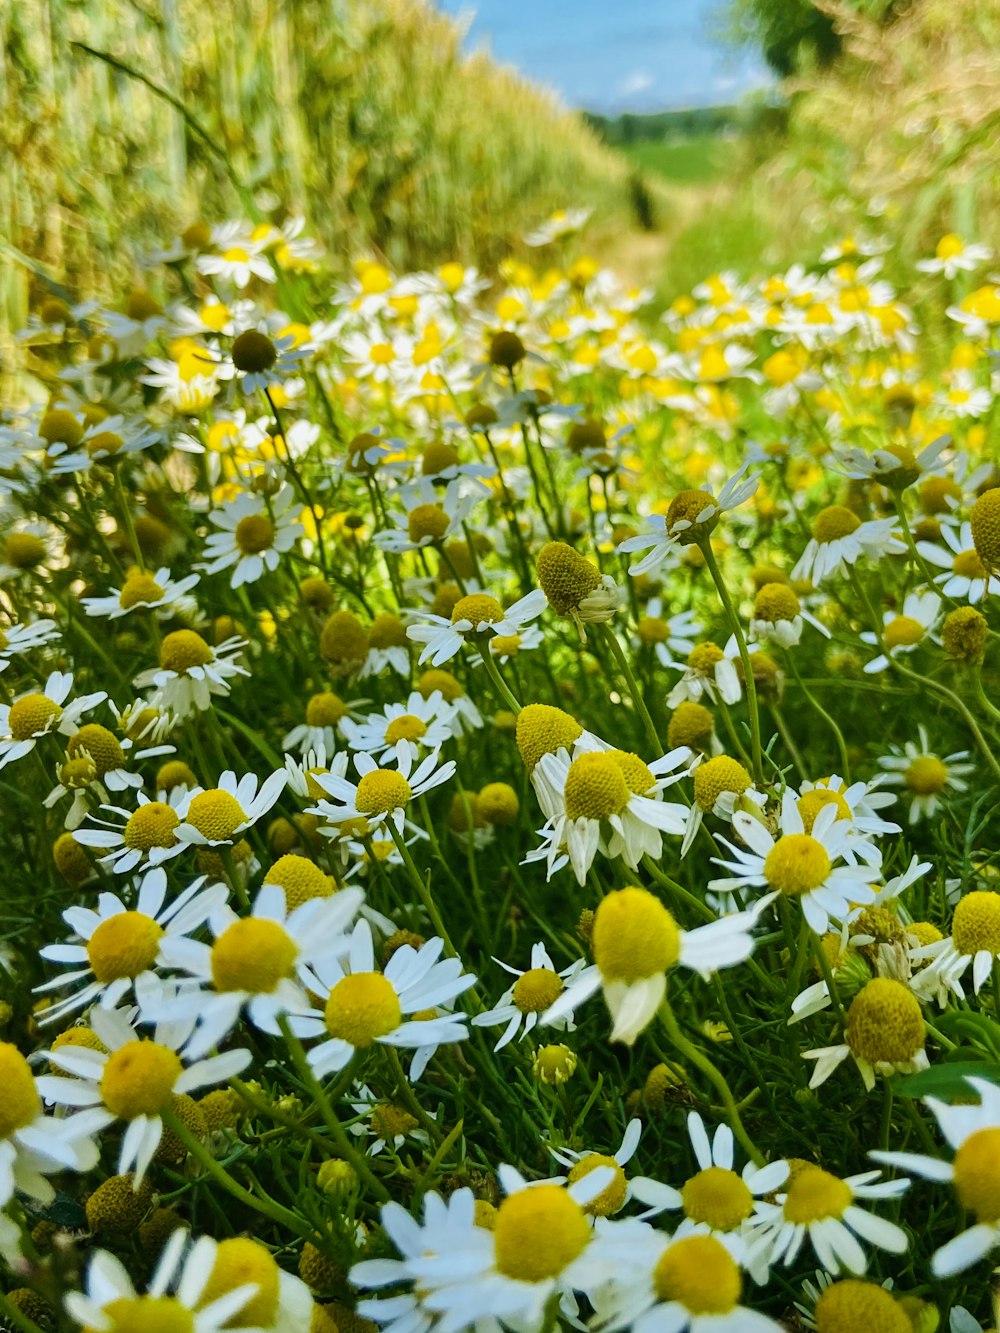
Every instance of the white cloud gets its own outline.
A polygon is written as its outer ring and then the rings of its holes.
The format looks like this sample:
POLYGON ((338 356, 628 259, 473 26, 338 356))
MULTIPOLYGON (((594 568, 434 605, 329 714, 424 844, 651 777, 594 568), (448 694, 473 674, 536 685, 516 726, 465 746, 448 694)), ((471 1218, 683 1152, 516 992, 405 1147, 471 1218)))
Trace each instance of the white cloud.
POLYGON ((628 74, 620 83, 617 90, 619 95, 623 97, 635 96, 644 92, 654 86, 655 80, 652 74, 645 70, 637 69, 628 74))

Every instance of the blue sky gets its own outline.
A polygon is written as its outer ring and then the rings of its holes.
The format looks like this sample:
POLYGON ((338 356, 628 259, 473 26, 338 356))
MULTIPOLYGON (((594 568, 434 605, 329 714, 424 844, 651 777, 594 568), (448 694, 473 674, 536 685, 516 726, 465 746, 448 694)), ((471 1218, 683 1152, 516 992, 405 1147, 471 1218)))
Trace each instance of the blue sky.
POLYGON ((438 7, 452 14, 472 16, 467 45, 471 50, 485 45, 500 62, 516 65, 530 78, 554 88, 572 106, 603 112, 644 111, 728 102, 769 81, 763 62, 753 53, 731 49, 712 35, 723 0, 477 0, 435 0, 438 7))

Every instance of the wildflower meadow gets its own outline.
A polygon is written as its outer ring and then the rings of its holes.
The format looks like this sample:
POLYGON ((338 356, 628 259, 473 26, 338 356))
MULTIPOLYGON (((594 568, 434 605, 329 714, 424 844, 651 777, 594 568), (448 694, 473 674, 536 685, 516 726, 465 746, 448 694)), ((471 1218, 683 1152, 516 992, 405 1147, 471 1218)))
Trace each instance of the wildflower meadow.
POLYGON ((980 1333, 995 1326, 1000 1238, 1000 473, 996 450, 1000 285, 989 246, 950 232, 911 263, 876 219, 782 271, 710 274, 664 308, 587 252, 587 211, 570 199, 492 273, 456 260, 400 272, 372 252, 335 262, 303 216, 189 220, 110 301, 43 292, 20 330, 0 412, 0 804, 4 853, 0 1016, 0 1323, 22 1333, 500 1333, 766 1333, 980 1333))

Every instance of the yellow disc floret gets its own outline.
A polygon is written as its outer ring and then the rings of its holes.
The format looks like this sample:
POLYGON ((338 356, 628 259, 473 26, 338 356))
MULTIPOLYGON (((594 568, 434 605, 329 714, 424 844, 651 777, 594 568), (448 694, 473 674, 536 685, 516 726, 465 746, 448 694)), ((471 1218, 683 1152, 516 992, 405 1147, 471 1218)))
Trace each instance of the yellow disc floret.
POLYGON ((922 755, 913 759, 904 772, 904 780, 908 789, 916 795, 933 795, 943 790, 948 781, 949 773, 947 765, 938 757, 931 755, 922 755))
POLYGON ((181 674, 196 666, 203 666, 211 662, 214 656, 213 650, 198 633, 190 630, 179 630, 166 635, 161 645, 160 654, 160 664, 163 669, 181 674))
POLYGON ((8 725, 13 740, 18 742, 27 740, 47 732, 57 725, 62 715, 62 707, 43 693, 33 693, 16 700, 9 710, 8 725))
POLYGON ((524 972, 514 984, 512 994, 513 1003, 524 1014, 543 1012, 553 1004, 563 990, 562 980, 556 972, 549 968, 537 967, 524 972))
POLYGON ((790 834, 779 839, 768 853, 764 864, 764 875, 771 886, 787 896, 793 897, 807 893, 817 888, 824 882, 831 870, 831 863, 828 855, 821 843, 808 834, 790 834))
POLYGON ((840 792, 820 784, 803 793, 797 800, 796 805, 806 833, 811 834, 816 819, 822 809, 829 805, 835 806, 837 810, 836 820, 851 820, 852 814, 849 804, 840 792))
POLYGON ((492 624, 502 621, 504 612, 497 599, 485 594, 472 594, 460 598, 454 605, 451 614, 451 623, 456 624, 463 621, 471 622, 475 629, 482 623, 492 624))
POLYGON ((239 802, 228 792, 222 789, 212 789, 198 793, 192 798, 186 814, 186 823, 197 830, 208 841, 224 841, 230 839, 246 821, 247 817, 239 802))
POLYGON ((124 754, 120 744, 112 732, 102 725, 91 723, 80 728, 67 742, 67 753, 72 759, 84 753, 94 761, 98 777, 124 767, 124 754))
POLYGON ((904 615, 895 617, 886 624, 883 631, 883 636, 887 650, 903 646, 914 646, 922 640, 926 632, 924 626, 914 618, 904 615))
POLYGON ((217 990, 256 993, 272 993, 282 981, 292 975, 298 952, 297 944, 279 923, 263 918, 249 917, 239 919, 228 926, 214 943, 211 950, 211 969, 213 982, 217 990))
POLYGON ((553 609, 560 615, 569 616, 578 608, 583 601, 601 585, 602 577, 597 566, 566 543, 557 541, 545 544, 540 551, 537 560, 537 572, 539 584, 553 609))
POLYGON ((134 850, 148 851, 155 847, 168 848, 176 845, 177 839, 175 831, 180 822, 177 812, 165 802, 153 801, 139 807, 127 820, 123 834, 124 845, 134 850))
POLYGON ((310 697, 306 706, 306 724, 312 727, 335 727, 347 714, 347 707, 338 695, 330 691, 323 691, 310 697))
POLYGON ((738 1266, 721 1242, 711 1235, 693 1235, 671 1242, 657 1263, 653 1273, 654 1288, 659 1301, 680 1303, 690 1314, 707 1316, 727 1314, 738 1304, 742 1288, 741 1276, 738 1266))
POLYGON ((1000 488, 994 487, 982 493, 975 502, 970 512, 970 522, 975 549, 986 568, 993 569, 1000 567, 1000 488))
POLYGON ((567 773, 564 788, 565 815, 571 820, 580 819, 601 820, 624 811, 631 796, 621 767, 606 752, 585 752, 573 760, 567 773))
POLYGON ((113 1299, 101 1308, 105 1322, 102 1326, 105 1333, 194 1333, 195 1325, 194 1314, 173 1297, 145 1295, 133 1297, 113 1299))
POLYGON ((42 1105, 32 1072, 25 1058, 13 1044, 4 1042, 0 1044, 0 1139, 7 1139, 14 1133, 32 1123, 42 1112, 42 1105))
POLYGON ((573 1165, 568 1174, 568 1183, 573 1184, 600 1166, 614 1170, 614 1176, 609 1184, 598 1194, 585 1205, 585 1211, 594 1216, 610 1216, 620 1211, 626 1201, 627 1183, 624 1172, 614 1157, 597 1153, 588 1153, 573 1165))
POLYGON ((767 583, 759 589, 756 595, 754 607, 754 618, 768 622, 793 621, 800 611, 799 599, 793 589, 786 584, 780 583, 767 583))
POLYGON ((583 732, 583 726, 568 713, 558 708, 543 704, 527 704, 518 714, 515 732, 515 740, 525 766, 531 772, 544 754, 556 753, 561 748, 570 749, 583 732))
POLYGON ((125 611, 139 605, 155 604, 163 598, 165 589, 147 572, 135 569, 128 574, 119 595, 119 605, 125 611))
POLYGON ((633 795, 644 795, 654 788, 656 780, 654 775, 647 765, 635 753, 616 750, 605 752, 621 771, 628 789, 633 795))
POLYGON ((273 1325, 278 1311, 280 1279, 280 1271, 276 1262, 268 1250, 258 1242, 243 1236, 222 1240, 218 1245, 213 1266, 199 1300, 199 1308, 203 1309, 219 1298, 241 1286, 252 1285, 258 1289, 240 1309, 237 1323, 268 1328, 273 1325))
POLYGON ((722 792, 741 794, 749 789, 752 784, 751 776, 742 764, 726 755, 711 757, 696 768, 693 775, 694 797, 699 808, 705 812, 711 812, 722 792))
POLYGON ((493 1232, 496 1268, 505 1276, 522 1282, 541 1282, 556 1277, 584 1251, 591 1235, 584 1211, 561 1186, 544 1184, 509 1195, 498 1208, 493 1232))
POLYGON ((668 724, 668 743, 671 748, 687 746, 696 751, 702 751, 709 747, 714 728, 713 718, 708 709, 699 703, 685 699, 675 709, 668 724))
POLYGON ((791 1223, 805 1225, 826 1218, 840 1218, 851 1203, 853 1196, 850 1188, 845 1182, 813 1164, 807 1164, 791 1175, 783 1210, 785 1219, 791 1223))
POLYGON ((427 725, 422 719, 412 714, 403 714, 393 719, 386 728, 385 737, 387 744, 395 746, 399 741, 419 741, 426 735, 427 725))
POLYGON ((1000 1128, 992 1127, 973 1132, 957 1150, 953 1164, 954 1186, 962 1205, 973 1212, 980 1222, 992 1225, 1000 1220, 1000 1128))
POLYGON ((234 532, 234 540, 239 550, 245 555, 255 555, 269 549, 273 544, 275 537, 275 525, 266 515, 252 514, 244 517, 238 522, 234 532))
POLYGON ((284 889, 287 909, 290 913, 309 899, 330 897, 335 889, 333 878, 305 857, 295 854, 286 854, 274 863, 266 873, 263 883, 278 885, 284 889))
POLYGON ((854 1055, 873 1065, 906 1063, 924 1048, 925 1024, 919 1003, 911 991, 901 982, 888 978, 878 977, 869 982, 852 1000, 847 1017, 845 1040, 854 1055))
POLYGON ((325 1022, 330 1035, 345 1041, 360 1049, 369 1047, 379 1038, 395 1030, 400 1024, 402 1015, 398 996, 392 985, 382 974, 374 972, 362 972, 345 976, 332 988, 325 1006, 325 1022))
POLYGON ((718 645, 711 641, 707 641, 697 645, 688 655, 686 664, 688 669, 703 676, 713 676, 717 664, 724 659, 724 652, 718 645))
POLYGON ((134 978, 154 965, 164 931, 154 919, 143 913, 135 911, 126 911, 106 919, 99 924, 87 943, 87 956, 96 979, 103 984, 123 978, 134 978))
POLYGON ((1000 894, 992 891, 974 891, 965 895, 956 906, 952 920, 952 936, 955 947, 962 955, 973 956, 983 951, 995 956, 1000 955, 1000 894))
POLYGON ((414 544, 440 541, 448 531, 450 520, 443 507, 433 502, 415 506, 408 514, 408 536, 414 544))
POLYGON ((663 973, 677 962, 680 951, 680 933, 672 915, 653 894, 639 887, 629 887, 608 894, 596 909, 593 928, 593 956, 605 981, 622 981, 629 984, 663 973))
POLYGON ((719 517, 718 512, 701 519, 707 509, 715 507, 716 501, 710 493, 702 490, 689 489, 679 492, 670 503, 666 517, 666 530, 673 532, 679 523, 684 525, 676 534, 678 542, 682 545, 689 545, 706 538, 717 525, 719 517))
POLYGON ((753 1213, 753 1196, 742 1178, 733 1171, 717 1166, 711 1166, 700 1171, 686 1181, 681 1191, 684 1214, 693 1221, 706 1224, 713 1230, 723 1232, 737 1231, 744 1220, 753 1213))
POLYGON ((116 1116, 130 1121, 141 1115, 157 1116, 170 1105, 174 1086, 183 1069, 179 1056, 169 1048, 149 1040, 136 1040, 127 1043, 112 1053, 105 1064, 101 1080, 101 1094, 108 1109, 116 1116))
POLYGON ((377 769, 362 776, 358 784, 355 800, 355 805, 358 811, 367 816, 385 814, 405 806, 411 798, 412 790, 408 781, 402 774, 395 770, 377 769))
POLYGON ((833 505, 821 509, 814 519, 811 530, 813 538, 821 544, 827 544, 851 535, 860 527, 861 521, 850 509, 841 505, 833 505))
POLYGON ((815 1307, 815 1322, 817 1333, 858 1333, 863 1330, 867 1333, 913 1333, 913 1326, 903 1308, 886 1289, 872 1282, 856 1279, 847 1279, 832 1284, 821 1292, 815 1307))

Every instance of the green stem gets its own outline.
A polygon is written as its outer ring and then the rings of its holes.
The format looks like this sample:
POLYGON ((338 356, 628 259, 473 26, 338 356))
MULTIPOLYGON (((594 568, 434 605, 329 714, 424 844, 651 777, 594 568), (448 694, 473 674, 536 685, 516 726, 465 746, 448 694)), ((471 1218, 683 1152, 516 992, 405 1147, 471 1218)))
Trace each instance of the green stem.
POLYGON ((642 722, 648 741, 652 748, 652 757, 656 758, 662 753, 663 747, 625 653, 609 623, 603 623, 601 627, 610 650, 624 678, 635 708, 642 722))
POLYGON ((39 1325, 10 1302, 6 1295, 0 1294, 0 1312, 12 1328, 19 1330, 23 1333, 44 1333, 39 1325))
POLYGON ((497 691, 510 710, 516 714, 520 713, 522 706, 506 684, 492 656, 488 643, 485 648, 477 644, 482 659, 497 691))
POLYGON ((444 941, 446 953, 457 958, 458 954, 451 940, 429 888, 414 861, 406 844, 404 836, 390 820, 386 825, 399 851, 410 878, 437 934, 444 941))
POLYGON ((814 710, 824 719, 834 734, 839 752, 843 778, 846 783, 850 783, 850 766, 846 744, 842 731, 835 720, 809 690, 802 679, 795 659, 794 652, 789 651, 786 655, 786 659, 790 665, 793 676, 797 684, 814 710))
POLYGON ((846 1025, 845 1015, 832 969, 827 955, 818 936, 810 929, 809 933, 811 946, 827 986, 831 1000, 842 1027, 846 1025))
POLYGON ((706 535, 699 545, 725 610, 738 647, 744 673, 751 741, 752 765, 756 785, 763 786, 763 774, 759 711, 756 688, 749 651, 741 622, 722 575, 708 536, 706 535))

